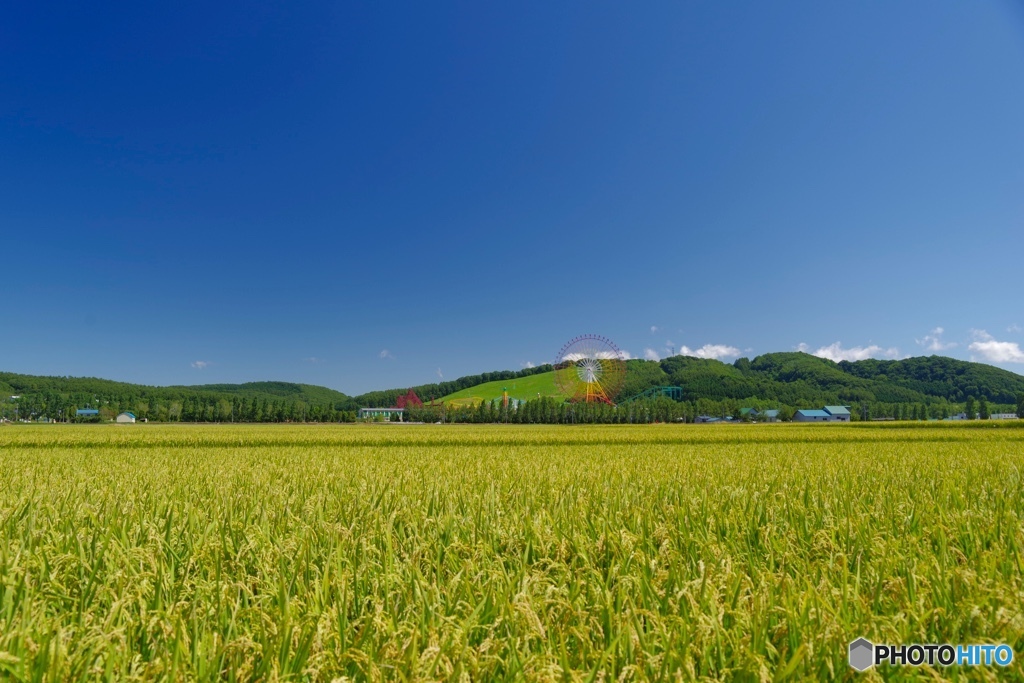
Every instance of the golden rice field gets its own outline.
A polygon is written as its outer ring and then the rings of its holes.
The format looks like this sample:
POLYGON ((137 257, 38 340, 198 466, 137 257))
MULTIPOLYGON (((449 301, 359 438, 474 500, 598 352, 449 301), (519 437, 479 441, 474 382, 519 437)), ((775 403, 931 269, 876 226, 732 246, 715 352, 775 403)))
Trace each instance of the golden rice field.
POLYGON ((1024 679, 1024 429, 984 425, 538 426, 43 426, 0 427, 0 679, 20 681, 135 680, 504 680, 603 681, 720 679, 744 681, 908 678, 1024 679), (1010 669, 884 669, 856 675, 846 662, 847 644, 860 635, 877 642, 1007 642, 1017 655, 1010 669))

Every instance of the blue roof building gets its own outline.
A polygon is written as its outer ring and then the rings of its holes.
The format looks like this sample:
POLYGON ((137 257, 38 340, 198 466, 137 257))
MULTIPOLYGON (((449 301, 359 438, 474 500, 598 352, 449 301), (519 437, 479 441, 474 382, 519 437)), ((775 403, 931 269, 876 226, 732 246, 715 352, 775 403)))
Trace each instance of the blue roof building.
POLYGON ((850 412, 848 406, 825 406, 824 410, 831 415, 836 417, 845 416, 849 420, 850 412))
POLYGON ((806 410, 808 409, 797 410, 793 419, 796 422, 849 422, 851 418, 848 406, 827 406, 820 410, 806 410))
POLYGON ((819 421, 828 421, 830 417, 829 413, 823 410, 813 410, 803 409, 801 410, 797 410, 794 416, 794 421, 806 422, 819 421))
POLYGON ((77 409, 76 412, 76 416, 99 416, 99 409, 77 409))

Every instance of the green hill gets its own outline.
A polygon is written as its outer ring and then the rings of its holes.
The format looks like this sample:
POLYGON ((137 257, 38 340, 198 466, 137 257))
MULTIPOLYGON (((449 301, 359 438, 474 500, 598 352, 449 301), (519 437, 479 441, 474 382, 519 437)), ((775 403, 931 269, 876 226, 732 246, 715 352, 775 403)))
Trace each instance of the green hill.
POLYGON ((483 400, 492 400, 502 397, 506 387, 510 398, 528 400, 546 396, 556 397, 561 396, 554 382, 554 372, 550 371, 529 376, 483 383, 451 394, 440 399, 442 402, 457 405, 474 405, 483 400))
POLYGON ((250 383, 160 387, 134 384, 97 378, 36 376, 0 372, 0 397, 19 395, 18 401, 0 401, 0 417, 38 417, 63 418, 74 415, 77 408, 98 408, 104 416, 123 411, 131 411, 146 419, 178 421, 230 421, 284 422, 298 419, 333 420, 344 416, 339 412, 351 410, 351 398, 345 394, 325 387, 285 382, 254 382, 250 383))
MULTIPOLYGON (((870 360, 838 363, 800 352, 764 354, 751 360, 742 358, 731 364, 715 360, 676 356, 659 361, 628 360, 625 384, 617 399, 622 400, 656 386, 681 386, 684 400, 739 400, 754 404, 780 404, 801 407, 830 404, 871 403, 961 403, 969 396, 983 397, 996 404, 1013 405, 1024 392, 1024 377, 992 366, 936 356, 887 361, 870 360)), ((559 397, 551 371, 527 377, 479 383, 444 396, 441 401, 458 405, 467 405, 500 397, 504 387, 508 387, 510 397, 530 400, 538 395, 559 397)))
POLYGON ((995 404, 1012 405, 1024 391, 1024 376, 988 365, 935 356, 888 361, 870 360, 838 363, 803 353, 794 352, 765 354, 750 360, 743 357, 731 365, 715 360, 677 356, 658 361, 628 360, 627 381, 620 398, 624 398, 654 386, 664 385, 681 386, 684 390, 684 401, 734 399, 797 406, 860 403, 908 403, 963 402, 967 396, 984 397, 995 404))
MULTIPOLYGON (((715 402, 717 411, 730 404, 764 408, 783 406, 799 408, 838 404, 868 406, 873 416, 899 413, 895 405, 910 404, 959 409, 968 397, 984 398, 995 406, 1015 409, 1020 396, 1024 396, 1024 376, 988 365, 935 356, 886 361, 834 362, 803 353, 768 353, 752 359, 742 358, 730 364, 715 360, 676 356, 659 361, 627 360, 627 377, 619 402, 655 386, 680 386, 686 403, 715 402)), ((409 388, 375 391, 355 397, 321 386, 284 382, 155 387, 94 378, 49 377, 0 372, 0 397, 18 395, 17 414, 22 417, 68 415, 76 408, 97 407, 106 411, 132 410, 155 420, 188 421, 226 420, 271 421, 353 419, 356 408, 392 406, 409 388)), ((411 388, 426 402, 436 399, 455 406, 465 406, 499 398, 506 387, 511 398, 529 400, 541 397, 559 397, 550 365, 518 371, 496 371, 411 388)), ((14 415, 15 402, 0 400, 0 418, 14 415)), ((713 408, 698 404, 699 411, 713 408)))
POLYGON ((283 382, 265 381, 239 384, 218 384, 187 386, 173 386, 168 388, 214 394, 227 394, 251 398, 283 399, 301 401, 308 403, 341 403, 349 401, 350 397, 341 392, 321 386, 283 382))
POLYGON ((399 396, 405 394, 411 389, 425 402, 439 400, 469 388, 492 382, 515 382, 522 378, 551 372, 553 368, 549 365, 543 365, 533 368, 528 368, 518 371, 493 371, 430 384, 384 390, 374 391, 354 397, 349 404, 353 407, 383 407, 394 406, 399 396))
POLYGON ((134 396, 179 399, 194 396, 221 398, 241 397, 272 400, 302 401, 309 403, 343 402, 350 399, 346 394, 321 386, 283 382, 253 382, 241 384, 219 384, 184 386, 179 385, 162 387, 134 384, 90 377, 39 376, 0 372, 0 391, 11 394, 57 393, 66 395, 83 394, 107 395, 120 394, 130 394, 134 396))

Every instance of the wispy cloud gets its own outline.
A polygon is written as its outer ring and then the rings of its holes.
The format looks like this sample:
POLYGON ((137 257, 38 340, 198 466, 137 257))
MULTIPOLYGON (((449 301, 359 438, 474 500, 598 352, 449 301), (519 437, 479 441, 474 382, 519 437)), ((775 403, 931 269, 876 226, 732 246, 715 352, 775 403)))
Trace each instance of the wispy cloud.
POLYGON ((521 362, 521 367, 525 369, 528 369, 536 367, 534 363, 530 361, 525 361, 521 362))
POLYGON ((941 327, 936 327, 927 335, 920 339, 914 339, 917 344, 924 347, 926 351, 939 352, 954 348, 958 345, 954 342, 945 342, 941 339, 945 329, 941 327))
POLYGON ((627 360, 633 357, 626 351, 620 350, 617 354, 611 351, 600 351, 593 354, 579 353, 569 353, 562 357, 561 360, 573 362, 588 358, 609 359, 613 359, 618 358, 623 360, 627 360))
POLYGON ((737 347, 723 344, 705 344, 704 346, 694 349, 684 345, 679 350, 680 355, 702 358, 719 360, 727 358, 735 358, 740 356, 741 352, 737 347))
POLYGON ((830 345, 811 351, 809 346, 805 343, 801 343, 797 346, 797 350, 819 357, 831 360, 835 362, 864 360, 869 358, 892 359, 899 358, 900 354, 897 347, 884 348, 877 345, 860 346, 845 348, 838 341, 830 345))
POLYGON ((645 348, 644 353, 644 359, 652 361, 660 361, 660 355, 654 349, 650 348, 645 348))
POLYGON ((208 367, 212 363, 208 361, 199 360, 191 362, 191 367, 202 370, 208 367))
POLYGON ((392 353, 387 349, 382 349, 379 353, 379 358, 384 359, 393 359, 392 353))
POLYGON ((314 357, 310 356, 312 357, 307 357, 303 359, 306 362, 313 364, 318 364, 324 361, 323 360, 323 359, 316 357, 314 357))
POLYGON ((651 335, 657 333, 660 328, 657 326, 652 325, 650 328, 651 335))
POLYGON ((438 367, 437 370, 437 375, 439 378, 443 380, 444 378, 444 376, 440 367, 438 367))
POLYGON ((1012 324, 1007 328, 1007 332, 1012 333, 1019 333, 1024 331, 1024 328, 1017 324, 1012 324))
POLYGON ((1003 363, 1024 363, 1024 351, 1017 342, 997 341, 986 330, 972 330, 972 335, 975 340, 967 348, 978 357, 990 362, 1003 363))

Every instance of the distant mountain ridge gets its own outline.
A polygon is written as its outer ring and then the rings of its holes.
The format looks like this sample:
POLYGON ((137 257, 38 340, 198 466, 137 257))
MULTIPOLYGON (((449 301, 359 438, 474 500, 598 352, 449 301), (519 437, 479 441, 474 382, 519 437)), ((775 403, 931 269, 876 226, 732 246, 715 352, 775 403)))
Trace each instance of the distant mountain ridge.
MULTIPOLYGON (((863 403, 961 403, 969 396, 1007 405, 1015 404, 1024 392, 1024 376, 989 365, 937 356, 892 360, 832 361, 801 352, 780 352, 760 355, 753 359, 741 358, 732 363, 685 356, 674 356, 658 361, 634 359, 627 361, 626 383, 618 398, 623 399, 657 386, 681 386, 684 400, 748 400, 753 403, 780 404, 794 406, 863 403)), ((460 396, 473 387, 489 383, 492 390, 496 380, 510 381, 520 377, 551 371, 551 366, 543 366, 521 373, 485 373, 474 383, 455 382, 414 387, 423 398, 434 397, 442 399, 460 396)), ((390 405, 401 389, 357 395, 354 400, 368 406, 390 405)))
POLYGON ((301 401, 308 403, 342 402, 351 400, 349 396, 341 392, 321 386, 277 381, 264 381, 233 384, 151 386, 90 377, 50 376, 39 376, 0 372, 0 394, 12 395, 54 392, 64 394, 94 394, 111 395, 130 394, 134 396, 179 399, 196 395, 214 398, 244 397, 250 399, 301 401))
MULTIPOLYGON (((968 396, 1006 405, 1015 404, 1024 392, 1024 376, 989 365, 937 356, 892 360, 832 361, 800 352, 783 352, 738 359, 733 363, 677 355, 658 361, 628 360, 625 387, 618 398, 625 398, 656 386, 681 386, 684 400, 741 401, 749 404, 802 406, 832 404, 962 403, 968 396)), ((64 405, 81 405, 95 397, 126 397, 121 404, 142 400, 211 404, 223 400, 235 406, 244 400, 251 409, 259 401, 275 406, 317 406, 336 411, 353 411, 360 407, 394 406, 397 396, 408 391, 410 387, 370 392, 355 397, 323 386, 271 381, 225 384, 156 387, 96 378, 33 376, 0 371, 0 396, 60 396, 64 405)), ((523 370, 483 373, 449 381, 411 387, 423 400, 440 399, 479 385, 514 380, 552 372, 551 365, 523 370)))
POLYGON ((963 402, 968 396, 983 397, 994 403, 1015 404, 1024 391, 1024 376, 989 365, 937 356, 917 357, 900 360, 869 360, 835 362, 800 352, 766 353, 753 359, 741 358, 729 365, 715 360, 676 356, 659 361, 631 361, 623 396, 638 393, 652 386, 671 385, 683 387, 685 400, 709 399, 718 400, 730 398, 771 400, 787 405, 842 403, 902 403, 963 402))

